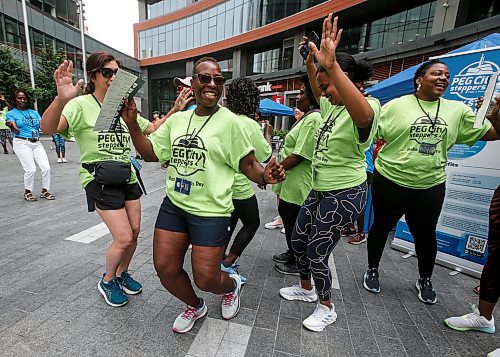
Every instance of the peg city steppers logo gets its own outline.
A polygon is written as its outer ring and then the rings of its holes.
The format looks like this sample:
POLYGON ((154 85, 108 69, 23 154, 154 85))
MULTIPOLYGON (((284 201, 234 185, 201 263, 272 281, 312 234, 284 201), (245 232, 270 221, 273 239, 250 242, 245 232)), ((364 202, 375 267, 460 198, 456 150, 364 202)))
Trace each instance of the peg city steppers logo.
POLYGON ((463 100, 475 100, 484 93, 488 84, 491 75, 500 69, 498 65, 494 62, 485 60, 483 53, 479 61, 470 64, 463 68, 458 74, 453 77, 449 92, 451 95, 455 95, 463 100))
POLYGON ((419 144, 425 143, 434 145, 440 143, 447 134, 447 124, 442 118, 438 117, 435 120, 433 117, 434 126, 432 124, 427 116, 422 116, 417 119, 410 127, 409 139, 415 141, 419 144))
POLYGON ((184 176, 189 176, 193 175, 199 171, 204 171, 207 159, 207 150, 203 141, 200 136, 190 134, 186 134, 175 139, 172 146, 172 157, 169 164, 172 165, 178 174, 184 176))

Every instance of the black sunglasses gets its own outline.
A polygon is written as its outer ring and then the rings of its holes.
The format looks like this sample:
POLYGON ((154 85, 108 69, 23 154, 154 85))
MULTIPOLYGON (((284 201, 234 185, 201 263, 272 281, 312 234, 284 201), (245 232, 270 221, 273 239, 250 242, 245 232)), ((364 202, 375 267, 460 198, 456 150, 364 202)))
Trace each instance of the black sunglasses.
POLYGON ((194 77, 197 77, 201 83, 205 84, 209 84, 213 80, 215 85, 218 86, 223 86, 226 80, 223 76, 217 76, 213 77, 207 74, 198 73, 200 74, 195 74, 194 77))
POLYGON ((108 79, 110 78, 118 72, 118 68, 116 69, 106 68, 102 67, 104 68, 99 69, 99 73, 100 71, 103 77, 108 79))

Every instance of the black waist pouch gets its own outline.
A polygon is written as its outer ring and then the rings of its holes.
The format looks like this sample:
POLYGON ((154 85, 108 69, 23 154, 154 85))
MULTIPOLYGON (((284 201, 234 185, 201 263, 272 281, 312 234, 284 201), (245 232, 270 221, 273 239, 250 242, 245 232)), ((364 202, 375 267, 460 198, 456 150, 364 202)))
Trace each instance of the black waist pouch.
POLYGON ((124 185, 129 183, 131 179, 131 167, 130 163, 119 162, 115 161, 104 161, 94 164, 89 164, 83 163, 82 166, 91 173, 94 177, 97 183, 105 185, 124 185))

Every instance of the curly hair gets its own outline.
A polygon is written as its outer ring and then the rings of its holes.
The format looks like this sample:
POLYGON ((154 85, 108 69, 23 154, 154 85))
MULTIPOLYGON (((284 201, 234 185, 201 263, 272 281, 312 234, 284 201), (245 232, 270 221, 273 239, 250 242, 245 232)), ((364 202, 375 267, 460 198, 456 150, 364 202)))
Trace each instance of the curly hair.
POLYGON ((26 108, 31 108, 32 106, 31 97, 28 92, 22 89, 17 89, 12 92, 11 91, 10 102, 13 106, 14 107, 16 107, 16 98, 19 93, 21 93, 25 94, 26 100, 27 98, 26 108))
POLYGON ((436 59, 434 59, 423 63, 420 67, 418 67, 414 75, 413 82, 415 92, 417 91, 418 87, 417 83, 417 79, 424 76, 429 68, 433 65, 436 64, 440 64, 438 63, 445 64, 441 61, 436 59))
POLYGON ((254 81, 251 78, 241 77, 234 80, 228 85, 226 98, 227 102, 227 106, 234 114, 245 115, 251 118, 253 118, 258 111, 260 101, 259 100, 260 92, 254 81))

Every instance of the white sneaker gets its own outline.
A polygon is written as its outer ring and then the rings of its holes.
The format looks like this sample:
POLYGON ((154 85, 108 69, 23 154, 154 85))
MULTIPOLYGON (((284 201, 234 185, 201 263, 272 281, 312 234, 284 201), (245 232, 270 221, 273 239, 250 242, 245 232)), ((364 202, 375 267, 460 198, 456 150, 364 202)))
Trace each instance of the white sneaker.
POLYGON ((62 158, 62 163, 67 163, 68 162, 66 158, 62 158))
POLYGON ((494 319, 493 315, 491 320, 487 320, 485 317, 480 315, 478 310, 473 304, 473 312, 459 317, 451 317, 444 320, 444 323, 449 327, 455 330, 462 331, 467 331, 471 330, 484 332, 489 333, 495 333, 495 328, 494 319))
POLYGON ((290 287, 281 288, 278 293, 285 299, 290 301, 297 300, 309 302, 313 302, 318 300, 318 297, 314 288, 310 290, 305 289, 298 285, 294 285, 290 287))
POLYGON ((283 234, 287 233, 285 232, 285 228, 282 228, 280 232, 283 234))
POLYGON ((187 305, 184 311, 180 314, 178 316, 175 320, 173 326, 173 331, 177 333, 185 333, 191 330, 197 320, 201 318, 206 315, 208 310, 204 300, 203 300, 203 306, 199 308, 194 307, 187 305))
POLYGON ((283 224, 283 222, 280 216, 276 216, 273 220, 274 221, 265 224, 265 228, 268 229, 280 229, 284 227, 283 224))
POLYGON ((230 274, 229 277, 236 283, 236 287, 234 291, 223 295, 222 300, 222 317, 227 320, 233 318, 238 312, 240 308, 240 300, 241 288, 242 284, 240 276, 237 274, 230 274))
POLYGON ((489 353, 488 353, 487 357, 500 357, 500 348, 499 348, 495 350, 489 353))
POLYGON ((323 331, 326 326, 335 322, 337 318, 337 313, 335 312, 334 305, 330 309, 326 306, 318 303, 316 308, 312 315, 311 315, 303 321, 303 326, 312 331, 319 332, 323 331))
POLYGON ((57 163, 62 163, 63 162, 61 158, 58 158, 57 161, 57 163))

